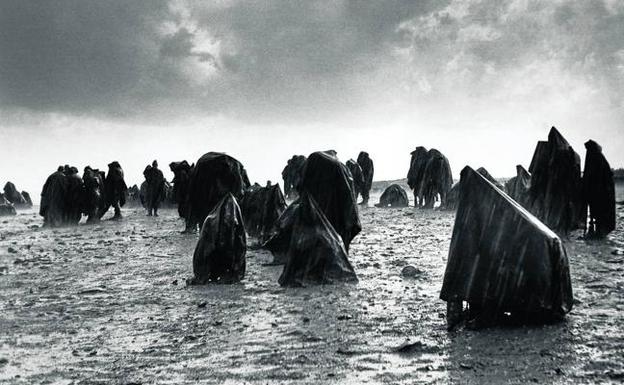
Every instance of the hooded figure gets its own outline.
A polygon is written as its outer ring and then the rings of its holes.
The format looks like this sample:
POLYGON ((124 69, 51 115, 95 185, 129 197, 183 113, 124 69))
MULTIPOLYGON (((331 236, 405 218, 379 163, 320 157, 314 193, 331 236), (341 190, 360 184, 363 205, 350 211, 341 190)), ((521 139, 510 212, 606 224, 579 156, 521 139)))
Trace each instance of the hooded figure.
POLYGON ((310 194, 304 191, 296 206, 290 231, 298 236, 291 237, 286 256, 286 263, 279 279, 280 286, 304 286, 309 283, 316 284, 333 283, 335 280, 357 282, 357 277, 348 259, 347 253, 341 238, 310 194))
POLYGON ((365 186, 364 176, 363 175, 362 170, 360 166, 357 162, 350 158, 345 164, 349 170, 351 174, 353 181, 353 189, 356 202, 359 194, 361 194, 365 186))
POLYGON ((242 199, 244 192, 250 185, 246 172, 242 164, 237 160, 223 153, 213 152, 209 152, 200 158, 193 169, 189 182, 188 205, 189 203, 186 221, 186 232, 194 232, 198 224, 203 223, 206 217, 223 197, 229 193, 239 200, 242 199))
POLYGON ((418 146, 411 154, 410 166, 407 177, 408 186, 413 190, 414 198, 414 207, 421 207, 425 205, 423 186, 424 173, 429 157, 426 147, 418 146))
POLYGON ((191 167, 186 160, 179 162, 172 162, 169 166, 174 175, 173 181, 173 194, 175 203, 177 204, 179 216, 183 218, 186 216, 187 208, 187 201, 191 167))
POLYGON ((568 260, 564 246, 558 236, 516 202, 481 175, 469 167, 465 167, 461 174, 461 187, 459 201, 440 298, 447 301, 448 310, 447 319, 450 329, 460 321, 462 301, 468 302, 472 325, 477 327, 490 325, 503 318, 505 313, 510 313, 513 318, 523 321, 546 321, 559 319, 572 309, 573 299, 568 260))
POLYGON ((362 171, 364 182, 361 192, 363 200, 360 204, 367 206, 368 202, 374 174, 374 165, 372 160, 367 152, 361 151, 358 156, 357 162, 360 166, 362 171))
POLYGON ((63 172, 63 167, 59 166, 58 170, 48 177, 43 187, 41 195, 41 201, 39 214, 44 218, 44 226, 49 226, 54 227, 61 226, 64 222, 65 216, 67 185, 67 180, 65 175, 63 172))
POLYGON ((284 193, 286 198, 291 198, 298 193, 298 191, 301 179, 303 167, 306 161, 306 157, 302 155, 293 155, 291 159, 288 160, 287 164, 282 172, 282 177, 284 181, 284 193))
POLYGON ((5 199, 9 201, 14 207, 21 208, 28 208, 32 206, 32 204, 29 206, 27 201, 21 193, 16 189, 15 185, 11 182, 7 182, 4 187, 4 195, 5 199))
POLYGON ((609 233, 615 229, 615 187, 613 173, 609 164, 602 152, 601 146, 592 139, 585 143, 586 151, 585 165, 582 179, 583 203, 583 209, 584 217, 588 216, 587 209, 589 209, 589 224, 586 233, 587 238, 603 238, 609 233))
MULTIPOLYGON (((445 205, 440 208, 447 210, 456 210, 460 195, 461 183, 457 182, 450 190, 447 194, 446 201, 445 205)), ((475 170, 489 181, 496 187, 500 189, 501 191, 505 191, 504 187, 483 167, 475 170)))
POLYGON ((550 228, 557 232, 566 234, 571 230, 578 228, 583 217, 582 212, 582 194, 580 162, 580 157, 554 126, 549 133, 547 142, 538 142, 529 170, 531 174, 531 185, 529 190, 527 206, 533 214, 541 220, 550 228))
POLYGON ((241 206, 246 230, 249 235, 258 238, 261 244, 268 240, 275 225, 287 206, 279 185, 268 185, 265 187, 257 187, 253 186, 247 190, 243 198, 241 206))
POLYGON ((407 207, 409 203, 409 199, 406 192, 402 187, 397 184, 392 184, 384 190, 380 198, 380 202, 374 206, 379 207, 407 207))
POLYGON ((427 157, 427 163, 423 172, 422 180, 419 192, 423 195, 425 203, 424 208, 433 208, 437 197, 439 196, 441 207, 445 207, 447 195, 452 188, 453 180, 450 165, 448 160, 439 150, 431 148, 428 152, 427 157))
POLYGON ((246 266, 246 236, 240 209, 234 196, 230 193, 226 193, 222 199, 207 216, 203 224, 193 257, 193 265, 194 277, 189 283, 193 284, 220 283, 232 283, 240 281, 244 278, 246 266))
POLYGON ((66 215, 65 220, 68 224, 75 225, 79 223, 82 216, 82 211, 84 204, 85 189, 84 187, 83 180, 78 174, 78 169, 75 167, 70 167, 66 175, 67 191, 65 197, 65 211, 66 215))
POLYGON ((101 212, 106 208, 106 204, 104 194, 104 178, 103 173, 97 169, 93 169, 89 166, 85 166, 83 174, 83 180, 84 192, 82 206, 83 213, 87 216, 87 223, 91 223, 99 221, 101 212))
POLYGON ((114 209, 114 215, 113 219, 121 219, 121 209, 125 204, 127 192, 127 186, 124 179, 124 175, 122 167, 117 161, 112 161, 108 166, 108 172, 104 180, 104 199, 105 205, 99 214, 101 218, 108 210, 111 205, 114 209))
POLYGON ((526 207, 531 181, 531 176, 529 172, 521 165, 517 165, 516 168, 517 172, 516 176, 508 180, 505 185, 505 189, 508 195, 513 199, 524 207, 526 207))
POLYGON ((158 216, 158 209, 161 203, 165 198, 165 180, 162 171, 158 169, 158 164, 155 159, 150 167, 149 164, 144 171, 145 182, 147 183, 146 188, 145 204, 148 211, 148 216, 158 216))

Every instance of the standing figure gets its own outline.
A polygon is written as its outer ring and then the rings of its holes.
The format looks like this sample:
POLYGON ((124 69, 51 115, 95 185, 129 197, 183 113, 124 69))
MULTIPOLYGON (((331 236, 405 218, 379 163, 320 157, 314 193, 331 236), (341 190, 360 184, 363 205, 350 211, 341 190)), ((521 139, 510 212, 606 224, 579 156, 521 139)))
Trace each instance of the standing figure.
POLYGON ((67 190, 65 196, 65 221, 71 225, 77 225, 80 221, 82 214, 84 191, 85 191, 84 187, 83 180, 78 174, 78 169, 75 167, 71 167, 67 170, 66 177, 67 190))
POLYGON ((191 167, 186 160, 179 162, 173 162, 168 165, 174 174, 173 183, 173 194, 175 202, 177 203, 179 216, 182 218, 186 217, 189 180, 190 180, 191 167))
POLYGON ((105 208, 99 213, 100 219, 107 211, 110 206, 114 207, 114 215, 113 219, 117 220, 122 218, 121 212, 121 208, 125 203, 127 191, 127 186, 124 180, 124 175, 123 170, 117 161, 114 161, 108 165, 108 172, 104 181, 104 188, 105 208))
POLYGON ((158 169, 158 164, 156 160, 154 160, 151 166, 147 166, 144 172, 144 175, 147 183, 146 204, 148 212, 147 216, 158 216, 158 209, 165 196, 165 180, 162 171, 158 169))
POLYGON ((370 159, 369 154, 363 151, 358 154, 357 162, 361 168, 364 181, 361 192, 363 200, 360 204, 366 206, 368 203, 370 191, 372 187, 372 183, 374 174, 374 167, 372 159, 370 159))
POLYGON ((44 218, 44 226, 58 227, 64 223, 65 209, 65 197, 67 189, 67 182, 65 174, 63 172, 63 167, 59 166, 58 170, 49 176, 44 184, 41 195, 41 201, 39 214, 44 218))
POLYGON ((414 206, 418 208, 423 207, 425 203, 424 191, 423 187, 424 173, 429 157, 428 151, 425 147, 419 146, 411 153, 411 157, 410 166, 407 177, 408 186, 413 190, 414 200, 414 206))
POLYGON ((615 229, 615 189, 613 173, 608 162, 602 153, 601 145, 590 139, 585 145, 587 151, 585 161, 584 171, 582 179, 583 210, 583 214, 587 215, 587 209, 589 209, 589 224, 586 229, 586 238, 603 238, 609 233, 615 229))
POLYGON ((349 159, 345 164, 349 170, 353 179, 353 186, 354 196, 356 201, 359 194, 361 194, 364 186, 364 179, 360 165, 356 161, 349 159))

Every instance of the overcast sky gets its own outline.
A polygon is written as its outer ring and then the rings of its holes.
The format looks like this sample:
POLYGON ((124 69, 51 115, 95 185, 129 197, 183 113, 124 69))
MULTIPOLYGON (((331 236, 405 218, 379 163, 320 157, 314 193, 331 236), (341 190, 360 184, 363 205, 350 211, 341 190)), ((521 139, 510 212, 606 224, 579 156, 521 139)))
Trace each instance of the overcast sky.
POLYGON ((411 152, 418 145, 440 149, 449 158, 456 178, 463 165, 484 166, 496 177, 513 176, 518 163, 528 166, 537 140, 545 140, 550 127, 555 124, 584 159, 583 143, 591 138, 600 143, 613 168, 624 166, 624 2, 616 0, 560 1, 497 0, 427 1, 235 1, 95 0, 55 1, 1 0, 0 11, 0 184, 9 179, 38 198, 45 178, 60 164, 106 168, 108 162, 118 160, 124 167, 128 184, 141 183, 144 165, 157 158, 164 170, 170 161, 186 159, 192 162, 207 151, 224 151, 244 162, 252 181, 277 180, 288 157, 309 152, 333 148, 344 162, 364 149, 375 160, 376 180, 405 177, 411 152))

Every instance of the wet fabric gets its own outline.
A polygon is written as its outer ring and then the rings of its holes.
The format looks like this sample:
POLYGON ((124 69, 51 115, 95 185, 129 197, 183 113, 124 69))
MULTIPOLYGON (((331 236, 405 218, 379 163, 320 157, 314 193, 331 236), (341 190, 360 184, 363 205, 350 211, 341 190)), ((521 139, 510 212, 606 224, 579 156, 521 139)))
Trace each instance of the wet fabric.
POLYGON ((536 218, 470 167, 465 167, 461 174, 462 187, 440 299, 454 302, 465 301, 476 307, 486 307, 500 313, 507 312, 546 314, 561 316, 571 310, 573 298, 566 252, 560 238, 536 218))
POLYGON ((39 214, 44 218, 44 225, 55 227, 63 224, 65 219, 65 212, 66 202, 65 197, 67 190, 67 182, 66 177, 61 171, 57 171, 48 177, 42 189, 40 208, 39 214))
POLYGON ((361 230, 361 226, 357 207, 350 181, 350 174, 345 165, 340 162, 338 158, 326 152, 314 152, 308 158, 304 167, 301 185, 301 192, 307 192, 313 198, 334 228, 342 238, 347 251, 352 240, 361 230))
POLYGON ((65 220, 67 224, 75 225, 79 223, 82 216, 82 211, 83 211, 85 191, 82 178, 76 173, 71 174, 66 176, 67 190, 65 196, 65 220))
POLYGON ((302 155, 293 155, 292 159, 289 159, 285 167, 282 172, 282 178, 284 182, 284 193, 286 197, 291 197, 298 194, 298 190, 300 185, 302 174, 303 167, 306 161, 306 157, 302 155))
POLYGON ((407 207, 409 203, 409 199, 406 192, 402 187, 397 184, 392 184, 384 190, 380 198, 380 202, 374 206, 379 207, 407 207))
POLYGON ((521 165, 516 165, 517 175, 509 180, 505 185, 505 189, 508 195, 513 199, 524 207, 526 207, 531 181, 531 176, 529 172, 521 165))
POLYGON ((428 159, 428 152, 425 147, 419 146, 413 151, 411 153, 410 167, 408 172, 407 179, 408 186, 413 190, 415 206, 418 207, 424 205, 424 198, 422 186, 424 174, 428 159))
POLYGON ((287 254, 291 243, 291 239, 293 235, 293 226, 301 203, 300 199, 297 199, 288 206, 280 216, 269 233, 268 238, 263 245, 263 247, 270 251, 274 257, 272 264, 284 264, 287 259, 287 254))
POLYGON ((173 162, 169 165, 171 170, 174 174, 173 183, 173 198, 177 206, 179 216, 184 218, 186 215, 188 202, 187 204, 188 191, 191 169, 191 167, 186 160, 179 162, 173 162))
POLYGON ((262 243, 268 240, 275 225, 287 206, 279 184, 266 187, 253 187, 246 191, 245 195, 242 200, 241 207, 245 224, 245 228, 248 234, 256 238, 262 243))
POLYGON ((586 151, 585 165, 582 179, 583 193, 583 223, 587 222, 585 218, 587 217, 589 208, 589 222, 587 233, 590 237, 602 238, 615 229, 616 221, 615 217, 616 213, 615 204, 615 186, 612 169, 603 154, 601 146, 592 140, 585 143, 586 151))
POLYGON ((147 166, 144 171, 144 175, 146 184, 145 199, 145 205, 148 210, 158 209, 166 197, 165 180, 164 176, 161 170, 156 167, 151 166, 147 166))
POLYGON ((33 206, 33 203, 29 193, 25 191, 22 191, 21 193, 24 198, 26 202, 26 207, 30 208, 31 207, 33 206))
POLYGON ((246 236, 241 211, 235 198, 231 193, 227 193, 207 216, 202 227, 199 240, 196 246, 193 257, 193 265, 194 277, 191 283, 198 284, 203 284, 211 282, 218 283, 228 283, 237 282, 244 278, 246 266, 246 236))
POLYGON ((372 183, 374 175, 374 164, 372 160, 367 152, 361 151, 358 156, 357 161, 362 171, 364 182, 361 192, 362 196, 364 200, 364 203, 368 202, 370 195, 370 191, 372 187, 372 183))
POLYGON ((84 168, 83 179, 84 189, 83 212, 87 217, 87 223, 91 223, 100 219, 100 213, 106 208, 104 193, 103 194, 104 186, 104 173, 96 169, 92 169, 88 166, 84 168))
POLYGON ((304 191, 293 211, 290 233, 297 235, 291 237, 286 256, 286 263, 279 279, 280 286, 304 286, 308 284, 319 284, 332 283, 336 281, 346 281, 357 282, 357 277, 348 259, 347 252, 340 237, 313 198, 304 191))
POLYGON ((216 205, 227 193, 231 193, 236 199, 242 199, 244 192, 250 185, 246 172, 242 164, 234 158, 223 153, 213 152, 209 152, 201 157, 197 162, 192 172, 191 177, 189 182, 188 211, 186 219, 187 225, 187 229, 192 229, 198 224, 202 223, 206 217, 216 205))
MULTIPOLYGON (((455 184, 448 193, 446 199, 446 204, 441 208, 448 210, 456 210, 459 201, 461 186, 461 181, 455 184)), ((476 171, 483 176, 489 181, 496 187, 504 191, 504 187, 483 167, 479 167, 476 171)))
POLYGON ((451 188, 453 183, 451 168, 447 158, 439 151, 431 148, 428 152, 428 159, 424 171, 421 187, 421 192, 424 198, 426 208, 433 208, 437 197, 439 195, 442 208, 446 205, 446 201, 447 195, 451 188))
POLYGON ((356 200, 359 194, 361 194, 365 187, 365 183, 363 174, 360 165, 354 160, 350 159, 345 164, 350 172, 353 181, 353 185, 354 193, 356 200))
POLYGON ((9 201, 14 206, 19 208, 24 207, 28 207, 28 203, 21 193, 20 193, 12 182, 7 182, 3 188, 4 194, 5 199, 9 201))
POLYGON ((582 203, 580 157, 558 131, 553 126, 548 137, 548 142, 539 142, 536 148, 529 171, 531 175, 531 185, 529 190, 527 206, 531 212, 550 228, 557 232, 565 233, 577 228, 582 221, 582 203))

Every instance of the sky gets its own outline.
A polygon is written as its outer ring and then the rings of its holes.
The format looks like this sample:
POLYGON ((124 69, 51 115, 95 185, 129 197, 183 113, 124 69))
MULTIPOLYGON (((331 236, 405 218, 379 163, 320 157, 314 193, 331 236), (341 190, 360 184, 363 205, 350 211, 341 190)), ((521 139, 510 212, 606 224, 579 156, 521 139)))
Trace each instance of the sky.
POLYGON ((0 183, 10 180, 37 200, 44 181, 60 164, 105 168, 114 159, 123 165, 128 185, 142 182, 143 167, 156 158, 170 180, 168 162, 186 159, 191 163, 208 151, 224 151, 243 162, 252 182, 280 181, 281 170, 290 156, 334 148, 343 162, 365 149, 375 162, 375 180, 399 179, 407 175, 411 151, 417 146, 439 149, 448 157, 456 179, 464 166, 485 167, 496 177, 513 177, 516 163, 528 167, 537 140, 545 140, 551 126, 556 126, 582 157, 586 154, 582 143, 591 138, 600 143, 612 167, 624 167, 624 0, 511 0, 333 1, 144 0, 60 0, 56 1, 2 0, 0 8, 0 183))

